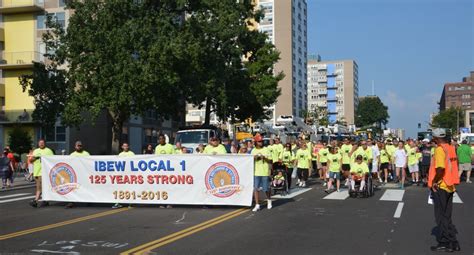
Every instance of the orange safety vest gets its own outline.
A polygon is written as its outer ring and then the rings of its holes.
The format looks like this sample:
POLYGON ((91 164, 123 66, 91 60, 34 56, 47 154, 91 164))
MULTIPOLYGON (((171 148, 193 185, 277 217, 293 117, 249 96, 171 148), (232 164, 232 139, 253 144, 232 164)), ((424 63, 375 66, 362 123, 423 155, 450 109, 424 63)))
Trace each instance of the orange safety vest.
MULTIPOLYGON (((446 143, 440 144, 446 155, 445 160, 445 170, 444 175, 442 179, 447 186, 451 186, 459 184, 460 180, 458 172, 458 160, 456 152, 455 147, 446 143)), ((432 158, 428 178, 428 186, 431 188, 433 180, 436 174, 436 151, 435 152, 435 156, 432 158)))

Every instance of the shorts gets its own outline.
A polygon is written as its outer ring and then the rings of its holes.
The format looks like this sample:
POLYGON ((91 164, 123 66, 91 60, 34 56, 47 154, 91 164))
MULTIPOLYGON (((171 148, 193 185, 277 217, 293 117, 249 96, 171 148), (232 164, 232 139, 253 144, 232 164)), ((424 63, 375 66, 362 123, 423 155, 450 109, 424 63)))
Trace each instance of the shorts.
POLYGON ((321 166, 326 167, 327 166, 327 162, 321 162, 321 166))
POLYGON ((269 177, 267 176, 254 176, 254 186, 255 190, 259 190, 257 189, 262 188, 262 191, 267 192, 269 191, 269 177))
POLYGON ((429 171, 429 167, 431 166, 427 165, 420 165, 420 172, 422 177, 428 176, 427 175, 429 171))
POLYGON ((389 163, 382 163, 380 167, 380 170, 389 169, 389 163))
POLYGON ((413 164, 415 165, 409 165, 408 168, 410 173, 412 173, 419 172, 419 168, 418 164, 413 164))
POLYGON ((345 171, 350 171, 350 164, 342 164, 342 170, 345 171))
POLYGON ((321 169, 322 168, 322 164, 319 162, 317 162, 317 169, 321 169))
POLYGON ((336 180, 339 180, 340 178, 340 172, 331 172, 330 170, 329 174, 329 178, 336 180))
POLYGON ((35 179, 36 187, 36 191, 40 191, 41 193, 42 189, 42 177, 40 176, 36 176, 35 179))
POLYGON ((378 171, 378 162, 374 161, 373 160, 372 165, 371 172, 373 173, 377 173, 378 171))
POLYGON ((469 163, 461 163, 463 164, 459 164, 459 171, 471 171, 471 164, 469 163))

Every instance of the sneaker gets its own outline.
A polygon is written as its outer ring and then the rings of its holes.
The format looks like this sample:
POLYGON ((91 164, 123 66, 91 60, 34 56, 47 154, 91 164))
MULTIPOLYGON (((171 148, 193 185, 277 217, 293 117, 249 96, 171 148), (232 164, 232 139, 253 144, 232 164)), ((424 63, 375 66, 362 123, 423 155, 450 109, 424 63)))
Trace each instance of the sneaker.
POLYGON ((254 208, 251 210, 254 212, 256 212, 260 210, 260 205, 258 204, 256 204, 254 208))
POLYGON ((267 200, 267 209, 271 209, 272 207, 272 201, 271 200, 267 200))
POLYGON ((302 186, 300 187, 304 187, 302 188, 306 187, 306 182, 303 182, 302 186))
POLYGON ((337 189, 337 192, 340 192, 340 189, 337 189))
POLYGON ((466 180, 466 183, 472 183, 472 181, 470 180, 466 180))
POLYGON ((323 187, 326 187, 327 186, 327 182, 324 182, 323 187))
POLYGON ((383 182, 381 178, 379 178, 379 182, 382 183, 383 182))
POLYGON ((452 242, 451 245, 451 249, 454 251, 461 251, 461 249, 458 241, 454 241, 456 242, 452 242))
POLYGON ((35 208, 39 206, 38 205, 36 200, 31 200, 33 201, 30 201, 29 205, 35 208))
POLYGON ((400 185, 400 189, 404 190, 402 189, 404 189, 404 184, 402 182, 400 185))
POLYGON ((122 207, 122 205, 118 203, 117 203, 113 205, 112 208, 113 209, 117 209, 122 207))
POLYGON ((389 182, 386 180, 383 182, 386 184, 389 182))

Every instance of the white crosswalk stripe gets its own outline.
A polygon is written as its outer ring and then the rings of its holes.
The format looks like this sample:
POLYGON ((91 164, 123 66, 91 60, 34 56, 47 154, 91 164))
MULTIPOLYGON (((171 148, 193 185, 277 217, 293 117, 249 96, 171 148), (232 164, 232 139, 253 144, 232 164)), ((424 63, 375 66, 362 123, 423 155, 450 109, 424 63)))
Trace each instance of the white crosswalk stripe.
POLYGON ((458 193, 456 191, 453 195, 453 203, 463 203, 463 202, 460 198, 458 193))
POLYGON ((382 201, 402 201, 404 196, 405 190, 400 190, 390 189, 386 189, 382 197, 379 199, 382 201))
POLYGON ((12 202, 24 200, 30 199, 36 197, 31 193, 17 193, 19 194, 14 194, 2 196, 0 196, 0 204, 12 202))
POLYGON ((340 200, 344 200, 349 197, 349 193, 348 190, 342 190, 339 192, 333 192, 330 194, 324 197, 323 199, 340 200))

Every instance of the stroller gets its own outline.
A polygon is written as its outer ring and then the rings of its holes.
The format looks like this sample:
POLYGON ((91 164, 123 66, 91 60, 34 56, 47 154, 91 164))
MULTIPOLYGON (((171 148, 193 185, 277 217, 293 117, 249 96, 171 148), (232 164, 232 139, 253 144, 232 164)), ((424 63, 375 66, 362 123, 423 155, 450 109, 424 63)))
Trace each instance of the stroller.
POLYGON ((285 196, 289 194, 288 183, 286 171, 284 168, 279 168, 275 170, 274 169, 274 174, 271 181, 271 193, 272 195, 276 195, 278 193, 282 195, 283 196, 285 196), (281 181, 277 183, 278 178, 281 181), (280 176, 284 178, 279 178, 277 177, 280 176))

